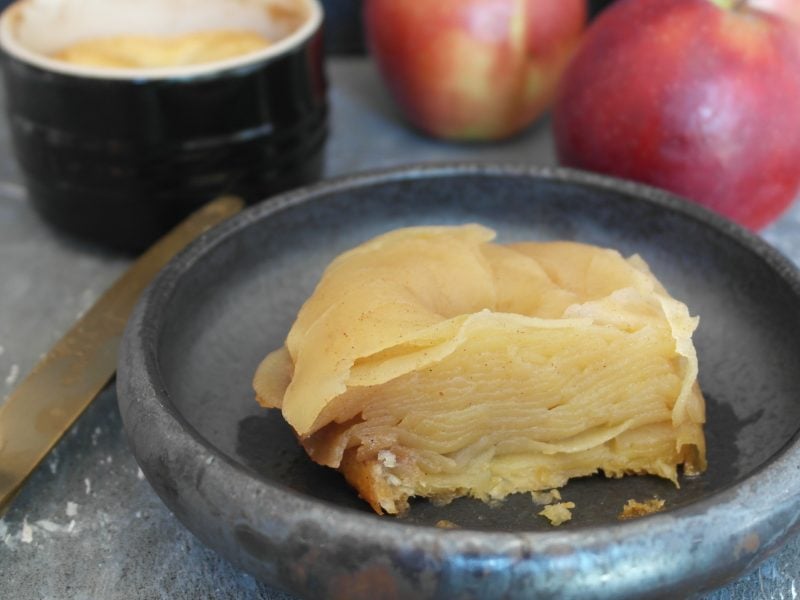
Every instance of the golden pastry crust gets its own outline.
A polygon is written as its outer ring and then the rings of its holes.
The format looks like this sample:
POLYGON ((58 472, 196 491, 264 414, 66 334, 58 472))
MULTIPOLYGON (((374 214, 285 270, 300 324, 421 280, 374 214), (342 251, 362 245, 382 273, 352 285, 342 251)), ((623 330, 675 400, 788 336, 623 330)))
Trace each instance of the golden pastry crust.
POLYGON ((58 60, 84 66, 114 68, 158 68, 194 65, 208 63, 243 55, 269 47, 270 43, 262 34, 250 31, 227 30, 203 31, 172 37, 164 37, 137 35, 124 35, 86 40, 63 49, 52 56, 58 60))
POLYGON ((402 514, 413 495, 444 503, 463 495, 494 502, 511 493, 561 488, 571 478, 602 472, 608 477, 652 473, 677 483, 678 466, 693 474, 705 470, 704 402, 697 383, 697 360, 690 336, 697 325, 685 305, 670 297, 639 257, 624 258, 614 251, 570 242, 527 243, 504 246, 490 243, 495 233, 476 224, 459 227, 423 227, 392 231, 345 253, 331 263, 291 329, 285 346, 265 358, 253 379, 258 401, 265 406, 279 408, 313 461, 339 470, 377 513, 402 514))

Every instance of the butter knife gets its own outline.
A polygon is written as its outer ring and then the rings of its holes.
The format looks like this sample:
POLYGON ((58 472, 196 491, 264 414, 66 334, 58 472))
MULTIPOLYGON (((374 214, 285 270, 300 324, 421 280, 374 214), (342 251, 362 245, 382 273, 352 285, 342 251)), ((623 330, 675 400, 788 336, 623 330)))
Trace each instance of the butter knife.
POLYGON ((141 293, 164 265, 191 241, 208 229, 240 211, 244 204, 239 198, 227 196, 212 201, 191 215, 147 250, 97 301, 45 355, 0 407, 0 516, 2 516, 29 476, 110 380, 116 369, 118 348, 127 319, 141 293))

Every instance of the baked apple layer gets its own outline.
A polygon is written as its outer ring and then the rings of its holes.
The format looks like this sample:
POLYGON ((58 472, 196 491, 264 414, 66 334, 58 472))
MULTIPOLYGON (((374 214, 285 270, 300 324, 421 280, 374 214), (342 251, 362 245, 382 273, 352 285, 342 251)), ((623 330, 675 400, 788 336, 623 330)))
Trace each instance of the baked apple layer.
POLYGON ((625 259, 616 251, 570 242, 535 242, 506 245, 492 244, 494 232, 477 224, 458 227, 421 227, 391 231, 340 256, 330 265, 297 317, 284 346, 267 356, 256 373, 254 387, 261 405, 279 408, 313 461, 338 469, 377 513, 402 514, 412 496, 422 496, 442 503, 464 495, 491 502, 512 494, 561 487, 571 478, 601 472, 609 477, 649 473, 678 482, 678 468, 691 475, 705 470, 704 400, 697 384, 697 357, 690 337, 698 324, 684 304, 670 297, 638 256, 625 259))

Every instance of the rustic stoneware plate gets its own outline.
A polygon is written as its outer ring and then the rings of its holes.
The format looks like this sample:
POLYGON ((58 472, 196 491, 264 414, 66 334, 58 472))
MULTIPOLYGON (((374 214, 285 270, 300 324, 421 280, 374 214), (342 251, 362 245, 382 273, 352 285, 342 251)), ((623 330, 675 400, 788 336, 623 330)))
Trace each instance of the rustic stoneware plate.
POLYGON ((252 208, 203 237, 169 264, 141 301, 128 327, 119 364, 118 386, 120 406, 130 444, 148 480, 176 516, 204 542, 256 577, 304 597, 377 598, 673 597, 714 587, 752 567, 800 526, 800 449, 796 440, 800 422, 800 278, 790 263, 753 235, 671 195, 645 187, 571 171, 508 166, 452 165, 409 168, 340 179, 284 195, 252 208), (561 493, 577 505, 573 520, 557 529, 550 527, 527 496, 519 495, 494 508, 465 498, 442 508, 417 501, 406 518, 376 517, 335 473, 309 461, 278 414, 256 406, 250 384, 255 367, 267 352, 281 345, 301 303, 311 292, 325 265, 338 253, 391 228, 422 224, 455 224, 475 221, 497 229, 500 240, 573 239, 640 253, 670 290, 702 318, 695 338, 701 363, 700 380, 708 401, 708 472, 676 489, 669 482, 645 476, 610 481, 597 476, 572 482, 561 493), (664 513, 621 523, 616 517, 628 498, 646 499, 655 495, 667 500, 664 513), (457 530, 435 528, 441 518, 459 525, 457 530))

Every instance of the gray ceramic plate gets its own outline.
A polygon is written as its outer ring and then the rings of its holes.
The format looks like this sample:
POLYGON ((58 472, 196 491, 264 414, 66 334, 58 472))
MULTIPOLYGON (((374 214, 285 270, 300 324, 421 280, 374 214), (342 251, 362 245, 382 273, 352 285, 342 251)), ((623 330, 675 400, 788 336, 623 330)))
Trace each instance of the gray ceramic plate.
POLYGON ((118 377, 120 405, 130 445, 151 484, 179 519, 204 542, 259 578, 303 596, 354 598, 403 597, 635 597, 679 594, 713 587, 753 566, 797 528, 800 503, 800 450, 795 438, 800 426, 800 281, 794 267, 760 240, 689 203, 652 189, 577 172, 509 166, 453 165, 412 168, 336 180, 288 194, 253 208, 206 235, 169 264, 139 304, 125 335, 118 377), (702 318, 696 338, 708 408, 709 471, 678 489, 650 476, 611 480, 595 477, 571 482, 562 495, 577 504, 573 521, 557 529, 549 527, 527 496, 514 496, 497 508, 463 499, 441 508, 417 501, 407 518, 376 517, 336 473, 310 463, 277 413, 259 409, 249 386, 255 367, 267 352, 281 345, 297 311, 328 262, 340 252, 391 228, 416 224, 454 224, 477 221, 497 229, 501 241, 528 239, 573 239, 640 253, 671 291, 702 318), (668 511, 634 521, 619 522, 616 517, 627 498, 664 497, 668 511), (443 518, 461 527, 446 531, 432 526, 443 518))

